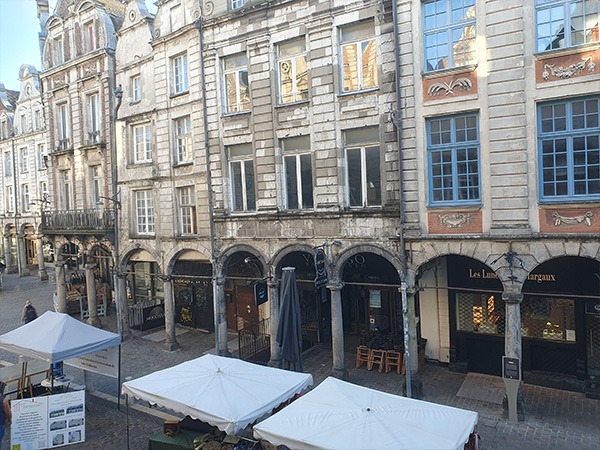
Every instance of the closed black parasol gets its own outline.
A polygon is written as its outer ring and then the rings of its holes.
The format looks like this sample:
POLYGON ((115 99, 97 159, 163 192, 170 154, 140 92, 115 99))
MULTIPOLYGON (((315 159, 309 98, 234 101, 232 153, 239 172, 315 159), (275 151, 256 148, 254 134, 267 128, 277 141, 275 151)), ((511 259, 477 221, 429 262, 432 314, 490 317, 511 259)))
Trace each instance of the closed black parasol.
POLYGON ((277 330, 276 341, 281 346, 281 368, 292 370, 299 372, 303 372, 302 359, 302 337, 300 308, 298 291, 296 282, 295 269, 292 267, 283 268, 281 291, 281 301, 279 321, 277 330))

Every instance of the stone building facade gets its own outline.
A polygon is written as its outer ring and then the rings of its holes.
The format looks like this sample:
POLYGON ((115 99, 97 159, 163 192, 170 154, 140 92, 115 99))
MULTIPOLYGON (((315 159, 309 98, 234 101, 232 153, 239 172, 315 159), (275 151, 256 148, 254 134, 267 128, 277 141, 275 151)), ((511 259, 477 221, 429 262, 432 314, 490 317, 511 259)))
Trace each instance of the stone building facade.
POLYGON ((48 279, 44 259, 51 260, 51 255, 47 243, 43 241, 40 231, 41 213, 47 204, 49 188, 46 163, 47 162, 46 131, 38 70, 31 66, 22 65, 19 72, 21 88, 20 92, 9 91, 0 85, 0 97, 2 101, 2 111, 0 115, 0 151, 2 155, 2 195, 0 199, 0 209, 2 213, 1 227, 3 236, 2 249, 3 260, 7 272, 19 273, 22 277, 35 272, 42 279, 48 279), (44 246, 47 250, 44 255, 44 246))

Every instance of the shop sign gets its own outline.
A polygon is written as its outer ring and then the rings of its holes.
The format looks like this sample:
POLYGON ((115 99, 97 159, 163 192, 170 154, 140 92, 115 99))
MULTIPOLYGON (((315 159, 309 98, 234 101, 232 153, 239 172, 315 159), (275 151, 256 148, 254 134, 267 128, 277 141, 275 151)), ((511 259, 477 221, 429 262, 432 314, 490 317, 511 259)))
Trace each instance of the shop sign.
POLYGON ((600 315, 600 302, 586 302, 585 305, 585 313, 587 314, 596 315, 600 315))
POLYGON ((258 306, 267 302, 268 298, 267 291, 267 284, 266 280, 258 280, 254 285, 254 293, 255 305, 258 306))
POLYGON ((326 256, 323 248, 319 247, 315 249, 314 256, 314 261, 316 273, 315 284, 315 288, 319 289, 320 288, 325 287, 328 282, 328 278, 326 268, 326 256))
MULTIPOLYGON (((483 269, 479 271, 471 269, 469 269, 469 279, 497 279, 498 277, 496 273, 487 271, 483 269)), ((528 281, 534 281, 538 283, 547 282, 556 282, 557 280, 555 274, 530 274, 527 278, 528 281)))

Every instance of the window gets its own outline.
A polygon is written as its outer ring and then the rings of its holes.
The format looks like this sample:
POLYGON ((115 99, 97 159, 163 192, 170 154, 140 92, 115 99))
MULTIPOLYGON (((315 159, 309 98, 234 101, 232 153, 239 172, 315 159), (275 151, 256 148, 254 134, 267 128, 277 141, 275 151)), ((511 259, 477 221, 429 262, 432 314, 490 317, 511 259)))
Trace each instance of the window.
POLYGON ((58 65, 64 63, 64 53, 63 40, 62 36, 54 38, 52 47, 53 55, 52 59, 54 65, 58 65))
POLYGON ((173 121, 174 126, 176 161, 177 164, 192 162, 192 150, 190 117, 186 116, 173 121))
POLYGON ((434 0, 423 2, 425 56, 426 66, 425 71, 427 72, 469 65, 476 63, 476 29, 475 0, 434 0))
POLYGON ((476 204, 480 202, 479 142, 478 123, 478 118, 476 114, 463 115, 428 119, 427 124, 429 171, 429 197, 431 205, 442 204, 476 204))
POLYGON ((141 77, 138 75, 131 77, 130 85, 131 93, 131 101, 133 102, 137 102, 141 101, 141 77))
POLYGON ((188 70, 187 55, 179 55, 181 56, 174 57, 171 62, 172 66, 172 94, 177 94, 187 92, 189 88, 188 81, 188 70))
POLYGON ((12 213, 15 211, 15 207, 14 196, 13 186, 7 186, 6 189, 6 195, 7 203, 6 208, 7 206, 7 212, 12 213))
POLYGON ((134 163, 146 163, 152 161, 152 141, 150 125, 146 124, 133 126, 133 135, 134 163))
POLYGON ((248 62, 245 54, 241 54, 228 57, 223 60, 223 70, 224 72, 223 87, 225 98, 224 102, 226 113, 232 113, 250 110, 249 78, 248 80, 248 62))
POLYGON ((83 27, 84 52, 88 52, 92 51, 96 49, 96 41, 95 36, 94 25, 93 20, 84 24, 83 27))
POLYGON ((475 332, 483 334, 495 334, 504 335, 505 331, 505 304, 499 295, 468 293, 456 293, 456 311, 457 331, 468 332, 475 332))
POLYGON ((90 202, 93 207, 98 207, 101 202, 102 176, 101 167, 100 165, 96 165, 89 168, 90 182, 90 202))
POLYGON ((27 173, 28 171, 29 155, 28 148, 24 147, 20 149, 20 172, 23 173, 27 173))
POLYGON ((241 8, 244 4, 244 0, 230 0, 231 9, 236 9, 241 8))
POLYGON ((179 231, 180 235, 188 235, 197 233, 196 210, 195 202, 194 187, 188 185, 188 187, 177 188, 177 195, 179 215, 179 231))
POLYGON ((87 96, 86 100, 87 114, 87 127, 88 129, 87 134, 88 140, 88 144, 96 144, 100 142, 100 116, 99 93, 94 93, 87 96))
POLYGON ((60 172, 60 179, 62 183, 61 195, 60 199, 61 203, 62 210, 70 210, 72 206, 71 189, 71 176, 69 170, 64 170, 60 172))
POLYGON ((536 0, 537 51, 542 52, 561 48, 565 48, 599 41, 598 21, 599 17, 599 4, 597 0, 536 0))
POLYGON ((377 65, 377 48, 375 38, 374 24, 371 20, 350 26, 345 27, 341 29, 341 44, 343 92, 373 88, 378 86, 377 65))
POLYGON ((46 181, 42 181, 39 185, 39 192, 41 197, 40 198, 45 201, 47 202, 48 196, 49 198, 48 184, 46 181))
POLYGON ((2 120, 0 124, 0 139, 4 140, 9 138, 10 137, 8 129, 8 121, 6 120, 2 120))
POLYGON ((600 97, 595 97, 539 104, 538 109, 539 121, 538 148, 540 163, 541 201, 596 200, 600 199, 600 158, 599 141, 600 137, 599 110, 600 97))
POLYGON ((10 152, 5 152, 4 155, 4 175, 7 176, 12 176, 13 172, 13 166, 12 153, 10 152))
POLYGON ((300 101, 308 98, 308 70, 306 58, 306 46, 305 39, 302 38, 277 45, 279 88, 279 103, 287 103, 300 101))
POLYGON ((22 184, 21 187, 21 194, 22 210, 25 212, 29 212, 31 209, 30 202, 30 198, 29 185, 27 184, 22 184))
POLYGON ((57 150, 65 150, 69 149, 70 145, 69 113, 68 111, 68 107, 66 103, 63 103, 56 106, 56 132, 58 140, 57 150))
POLYGON ((344 131, 345 149, 345 157, 347 204, 352 207, 381 206, 381 183, 380 162, 379 131, 377 127, 367 127, 362 129, 344 131))
POLYGON ((154 221, 153 192, 149 190, 135 191, 136 225, 136 230, 139 235, 151 235, 155 233, 154 221))
POLYGON ((29 130, 28 124, 27 121, 27 115, 25 114, 21 114, 20 119, 21 133, 24 134, 28 132, 29 130))
POLYGON ((46 160, 47 156, 45 148, 45 144, 41 143, 43 144, 37 144, 38 165, 39 170, 42 170, 47 168, 46 160))
POLYGON ((229 160, 230 190, 231 207, 233 211, 252 211, 256 209, 256 205, 254 179, 254 171, 251 144, 242 144, 228 147, 227 155, 229 160))
POLYGON ((42 113, 42 111, 38 109, 34 113, 34 122, 35 130, 38 131, 42 129, 44 125, 42 113))
POLYGON ((313 185, 310 146, 310 140, 308 136, 297 137, 285 139, 281 141, 283 155, 284 193, 284 208, 289 209, 308 209, 313 208, 313 185))

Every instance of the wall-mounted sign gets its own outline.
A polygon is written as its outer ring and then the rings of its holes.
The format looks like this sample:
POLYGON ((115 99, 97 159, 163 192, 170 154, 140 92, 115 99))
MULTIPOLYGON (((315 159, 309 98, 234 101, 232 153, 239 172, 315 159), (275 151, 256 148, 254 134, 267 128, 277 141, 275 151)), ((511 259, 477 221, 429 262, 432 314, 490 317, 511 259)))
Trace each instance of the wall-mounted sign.
POLYGON ((503 356, 503 378, 514 380, 521 380, 520 358, 515 358, 503 356))
POLYGON ((371 308, 381 308, 381 291, 379 290, 369 290, 369 304, 371 308))
POLYGON ((323 247, 319 247, 315 249, 314 256, 314 261, 316 273, 315 284, 315 288, 319 289, 320 288, 325 287, 328 281, 328 277, 326 269, 326 256, 323 247))
POLYGON ((258 306, 268 301, 268 297, 267 284, 266 280, 258 280, 254 285, 254 293, 255 305, 258 306))

